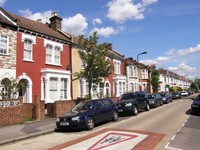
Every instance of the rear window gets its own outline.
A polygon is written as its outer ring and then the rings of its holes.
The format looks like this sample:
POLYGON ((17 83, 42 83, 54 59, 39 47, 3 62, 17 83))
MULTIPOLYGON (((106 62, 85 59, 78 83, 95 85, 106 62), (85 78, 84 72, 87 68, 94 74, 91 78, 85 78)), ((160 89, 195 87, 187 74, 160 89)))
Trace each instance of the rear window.
POLYGON ((120 98, 120 100, 125 100, 132 99, 136 98, 136 94, 134 93, 125 93, 127 94, 123 94, 120 98))

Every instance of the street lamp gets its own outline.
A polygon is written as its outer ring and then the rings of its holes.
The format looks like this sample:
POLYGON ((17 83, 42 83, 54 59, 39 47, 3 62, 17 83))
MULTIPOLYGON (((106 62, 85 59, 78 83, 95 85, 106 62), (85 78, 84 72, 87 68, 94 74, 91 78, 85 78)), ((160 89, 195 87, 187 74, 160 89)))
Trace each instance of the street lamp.
POLYGON ((139 64, 139 55, 147 54, 147 52, 142 52, 141 54, 140 52, 137 56, 137 61, 139 64))
MULTIPOLYGON (((139 55, 147 54, 147 52, 141 52, 143 53, 139 53, 137 56, 137 61, 138 73, 138 77, 139 85, 140 83, 140 77, 139 64, 139 55)), ((139 86, 139 92, 140 90, 140 85, 139 86)))

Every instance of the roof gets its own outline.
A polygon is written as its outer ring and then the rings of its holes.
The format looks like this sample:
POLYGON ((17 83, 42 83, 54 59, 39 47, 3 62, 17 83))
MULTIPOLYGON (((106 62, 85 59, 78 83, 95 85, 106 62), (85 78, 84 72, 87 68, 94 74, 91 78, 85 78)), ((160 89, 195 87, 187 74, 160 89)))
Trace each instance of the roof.
MULTIPOLYGON (((49 24, 45 24, 37 21, 34 21, 24 17, 16 15, 10 12, 6 11, 1 8, 1 12, 2 10, 6 15, 10 19, 14 22, 16 22, 17 26, 22 30, 26 30, 32 33, 39 34, 51 37, 51 38, 55 38, 57 39, 66 41, 71 42, 71 38, 68 37, 64 34, 62 32, 56 31, 53 29, 49 27, 49 24)), ((3 23, 11 24, 11 22, 7 19, 1 15, 1 20, 5 22, 3 23)))

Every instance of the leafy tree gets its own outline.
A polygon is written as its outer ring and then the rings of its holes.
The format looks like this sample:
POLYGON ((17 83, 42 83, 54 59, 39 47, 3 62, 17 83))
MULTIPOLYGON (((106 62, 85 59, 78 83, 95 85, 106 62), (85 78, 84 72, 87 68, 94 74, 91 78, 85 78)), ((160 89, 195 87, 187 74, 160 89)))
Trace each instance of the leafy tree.
POLYGON ((194 82, 192 82, 190 86, 191 89, 193 90, 197 90, 198 89, 198 85, 194 82))
POLYGON ((160 75, 158 71, 159 70, 154 69, 151 74, 151 76, 152 82, 151 80, 153 92, 158 92, 159 84, 159 75, 160 75))
POLYGON ((175 92, 180 91, 178 92, 182 91, 182 88, 177 86, 175 86, 172 88, 172 92, 175 92))
POLYGON ((24 87, 23 83, 19 83, 15 80, 4 79, 3 81, 2 79, 1 85, 2 83, 2 87, 0 91, 0 95, 2 98, 3 99, 12 99, 16 98, 17 95, 19 90, 20 90, 24 87))
POLYGON ((84 78, 88 82, 89 94, 88 96, 90 100, 91 98, 91 91, 92 87, 94 90, 102 80, 104 76, 105 77, 106 77, 110 75, 113 69, 113 68, 110 64, 110 63, 109 59, 105 59, 107 55, 107 49, 108 45, 107 43, 99 44, 98 45, 98 41, 97 32, 94 32, 93 35, 89 36, 89 38, 85 38, 82 34, 82 36, 79 36, 79 40, 78 44, 79 52, 78 50, 81 59, 84 65, 84 70, 82 70, 79 72, 75 73, 75 76, 79 78, 84 78))

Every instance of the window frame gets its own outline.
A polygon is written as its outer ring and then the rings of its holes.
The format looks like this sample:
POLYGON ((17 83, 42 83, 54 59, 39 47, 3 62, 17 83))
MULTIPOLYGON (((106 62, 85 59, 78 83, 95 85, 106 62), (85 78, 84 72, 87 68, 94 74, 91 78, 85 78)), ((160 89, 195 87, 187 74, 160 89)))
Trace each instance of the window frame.
POLYGON ((0 36, 0 46, 3 47, 2 50, 3 48, 2 53, 0 48, 0 55, 8 55, 9 51, 9 38, 8 34, 4 33, 1 33, 0 36), (3 40, 4 37, 5 37, 7 38, 3 40), (5 43, 4 45, 4 41, 6 41, 5 43))

